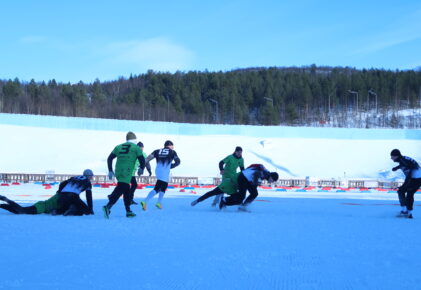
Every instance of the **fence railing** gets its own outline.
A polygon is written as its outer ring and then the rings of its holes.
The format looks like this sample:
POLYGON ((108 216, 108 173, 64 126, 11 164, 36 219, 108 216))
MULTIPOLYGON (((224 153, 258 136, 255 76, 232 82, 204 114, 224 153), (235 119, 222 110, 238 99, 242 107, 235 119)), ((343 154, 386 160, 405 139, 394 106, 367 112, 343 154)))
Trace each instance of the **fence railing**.
MULTIPOLYGON (((350 179, 346 180, 324 179, 318 179, 311 181, 307 178, 300 179, 297 178, 293 179, 280 179, 275 183, 271 184, 272 187, 278 186, 293 187, 304 187, 309 186, 338 188, 340 187, 371 188, 396 188, 402 184, 402 182, 394 181, 370 180, 350 179)), ((36 182, 41 182, 45 183, 54 182, 61 182, 75 176, 71 174, 38 174, 16 173, 0 173, 0 180, 4 182, 17 182, 21 183, 36 182)), ((170 179, 170 184, 185 185, 197 185, 203 179, 196 177, 186 177, 172 176, 170 179)), ((145 184, 155 184, 156 180, 156 176, 141 176, 136 178, 138 183, 145 184)), ((95 175, 93 178, 92 183, 107 183, 111 182, 106 175, 95 175)), ((221 177, 216 177, 212 178, 206 178, 207 182, 211 181, 213 185, 218 185, 221 181, 221 177)), ((268 185, 265 181, 263 184, 268 185)))

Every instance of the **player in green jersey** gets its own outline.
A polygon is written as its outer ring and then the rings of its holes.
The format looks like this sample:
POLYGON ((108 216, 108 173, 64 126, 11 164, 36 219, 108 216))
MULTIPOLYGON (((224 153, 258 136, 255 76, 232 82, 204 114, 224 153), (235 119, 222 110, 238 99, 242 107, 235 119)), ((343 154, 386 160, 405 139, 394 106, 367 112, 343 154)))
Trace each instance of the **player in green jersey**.
POLYGON ((225 193, 229 195, 235 194, 237 192, 238 186, 237 180, 240 173, 239 171, 238 173, 234 173, 236 174, 230 178, 225 179, 214 189, 206 193, 191 203, 191 206, 195 206, 196 204, 205 200, 210 197, 215 196, 221 195, 221 196, 225 193))
MULTIPOLYGON (((143 171, 139 166, 140 164, 138 160, 136 160, 135 166, 133 170, 131 182, 130 192, 131 198, 131 204, 137 205, 135 204, 137 204, 134 200, 134 192, 136 191, 138 184, 137 185, 136 175, 140 176, 143 175, 143 171)), ((142 142, 138 142, 137 145, 142 149, 144 158, 146 159, 147 158, 147 154, 144 151, 144 145, 142 142)), ((150 162, 145 164, 147 172, 148 171, 150 177, 152 175, 150 162)))
POLYGON ((136 136, 133 132, 128 132, 126 136, 126 142, 115 147, 114 149, 107 159, 107 163, 109 172, 108 176, 110 180, 115 176, 118 182, 116 187, 112 193, 108 196, 109 202, 103 207, 103 211, 106 218, 109 218, 110 210, 120 197, 123 195, 126 212, 126 217, 133 217, 137 216, 130 209, 131 202, 130 189, 130 184, 132 177, 132 175, 136 160, 139 160, 140 168, 143 171, 145 167, 145 160, 142 149, 137 145, 136 136), (114 173, 112 163, 114 158, 117 158, 117 160, 114 173))
MULTIPOLYGON (((240 168, 240 171, 244 170, 244 160, 242 157, 242 148, 239 146, 237 146, 233 154, 229 155, 219 162, 219 166, 220 172, 222 176, 222 180, 221 184, 223 188, 227 186, 222 184, 227 184, 236 183, 237 173, 237 168, 240 168)), ((220 201, 225 191, 222 190, 219 194, 215 192, 215 198, 211 206, 216 206, 220 201)), ((220 189, 218 186, 215 190, 220 189)))

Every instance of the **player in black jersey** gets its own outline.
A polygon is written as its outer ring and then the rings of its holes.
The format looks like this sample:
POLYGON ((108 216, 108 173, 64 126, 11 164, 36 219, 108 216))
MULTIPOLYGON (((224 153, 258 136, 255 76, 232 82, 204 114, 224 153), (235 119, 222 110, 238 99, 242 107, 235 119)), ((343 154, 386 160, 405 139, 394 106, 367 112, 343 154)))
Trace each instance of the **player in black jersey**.
POLYGON ((158 209, 162 209, 162 200, 168 185, 169 179, 170 170, 176 167, 180 164, 180 160, 175 150, 173 150, 174 146, 172 142, 168 140, 164 143, 164 148, 153 151, 146 159, 146 163, 150 162, 151 160, 155 158, 157 163, 155 171, 157 181, 154 188, 148 195, 141 203, 143 211, 147 209, 147 202, 155 195, 159 192, 159 197, 156 206, 158 209))
POLYGON ((86 169, 81 176, 76 176, 69 179, 60 183, 58 193, 58 208, 57 214, 70 215, 83 215, 94 214, 93 210, 92 193, 92 187, 91 180, 94 174, 91 169, 86 169), (80 198, 80 193, 85 190, 86 194, 87 206, 80 198))

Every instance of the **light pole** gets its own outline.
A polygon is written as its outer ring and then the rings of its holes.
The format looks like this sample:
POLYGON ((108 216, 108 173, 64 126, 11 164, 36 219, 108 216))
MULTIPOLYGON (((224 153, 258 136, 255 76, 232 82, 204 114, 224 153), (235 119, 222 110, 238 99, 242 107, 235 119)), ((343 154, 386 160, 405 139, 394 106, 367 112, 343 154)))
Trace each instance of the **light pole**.
POLYGON ((167 121, 169 121, 169 106, 170 102, 169 97, 170 96, 166 95, 167 101, 167 121))
POLYGON ((330 103, 331 97, 334 93, 335 94, 336 94, 336 86, 333 91, 328 95, 328 113, 330 117, 331 109, 330 103))
POLYGON ((219 123, 219 118, 218 105, 218 101, 214 100, 215 99, 208 98, 209 101, 215 104, 215 119, 216 123, 219 123))
POLYGON ((372 94, 375 96, 375 108, 377 114, 377 108, 378 104, 377 99, 377 94, 371 89, 367 91, 369 92, 368 93, 369 95, 372 94))
POLYGON ((356 94, 356 109, 358 113, 358 92, 356 91, 349 90, 347 91, 351 94, 356 94))

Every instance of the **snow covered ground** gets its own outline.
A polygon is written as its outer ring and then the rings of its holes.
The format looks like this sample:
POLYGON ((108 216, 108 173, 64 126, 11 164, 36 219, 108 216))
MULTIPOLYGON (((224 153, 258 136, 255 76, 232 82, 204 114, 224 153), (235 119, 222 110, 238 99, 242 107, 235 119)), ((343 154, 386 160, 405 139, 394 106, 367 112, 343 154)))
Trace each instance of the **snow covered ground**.
MULTIPOLYGON (((421 202, 418 194, 413 220, 395 218, 398 208, 395 194, 329 193, 315 193, 304 197, 302 193, 287 193, 263 190, 252 206, 252 213, 239 212, 233 207, 221 212, 212 207, 210 199, 191 208, 190 201, 207 190, 199 189, 197 194, 181 193, 173 188, 165 197, 163 210, 155 209, 152 201, 147 212, 143 212, 138 205, 131 208, 139 215, 134 219, 125 218, 122 200, 113 207, 110 220, 103 219, 100 209, 112 189, 94 188, 94 216, 75 217, 14 215, 0 210, 1 269, 0 289, 251 289, 416 289, 420 284, 421 255, 418 249, 421 230, 421 202)), ((57 186, 47 191, 40 185, 26 184, 21 186, 0 187, 0 194, 31 204, 45 195, 54 193, 57 186)), ((145 196, 150 189, 136 191, 136 200, 145 196)))
POLYGON ((79 174, 86 168, 90 168, 97 174, 107 174, 106 159, 115 146, 125 141, 126 132, 130 130, 136 133, 139 141, 143 142, 147 153, 162 147, 166 139, 173 140, 177 152, 181 160, 181 165, 172 172, 174 176, 184 176, 214 177, 218 175, 218 162, 232 152, 236 146, 242 146, 244 150, 243 155, 246 164, 262 163, 270 170, 276 170, 282 178, 300 177, 335 178, 395 178, 400 176, 400 172, 393 173, 389 170, 396 165, 390 159, 390 151, 395 148, 401 149, 402 154, 421 160, 421 130, 402 130, 317 128, 268 126, 242 126, 187 124, 97 119, 23 115, 0 114, 0 152, 5 152, 0 157, 0 172, 16 173, 44 173, 48 171, 65 174, 79 174))

